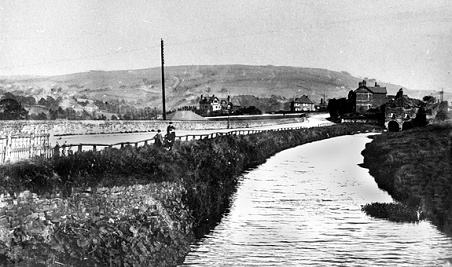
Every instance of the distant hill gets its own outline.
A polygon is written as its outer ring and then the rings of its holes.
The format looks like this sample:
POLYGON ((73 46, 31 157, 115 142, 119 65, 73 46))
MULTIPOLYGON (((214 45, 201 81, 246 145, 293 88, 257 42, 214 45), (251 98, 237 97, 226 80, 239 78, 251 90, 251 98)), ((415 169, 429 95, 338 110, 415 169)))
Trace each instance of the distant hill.
MULTIPOLYGON (((200 95, 215 95, 225 99, 229 93, 232 97, 239 98, 243 105, 249 105, 253 104, 267 111, 287 107, 286 103, 296 96, 307 95, 317 104, 324 95, 327 99, 332 98, 346 97, 349 91, 356 89, 361 78, 354 77, 346 72, 338 72, 321 69, 295 67, 269 66, 227 65, 216 66, 183 66, 165 67, 165 80, 167 101, 166 105, 167 109, 173 109, 184 106, 197 106, 200 95)), ((122 100, 133 104, 137 107, 161 107, 161 71, 159 67, 149 69, 112 71, 92 71, 59 76, 41 77, 4 77, 0 79, 0 91, 33 96, 38 100, 42 97, 51 96, 66 99, 73 97, 82 97, 94 100, 108 101, 113 99, 122 100)), ((411 97, 420 98, 431 93, 430 91, 412 91, 402 86, 378 81, 381 86, 386 86, 389 94, 395 95, 400 88, 404 88, 404 92, 411 97)), ((368 84, 376 81, 368 79, 368 84)), ((445 93, 445 98, 450 97, 451 96, 445 93)))

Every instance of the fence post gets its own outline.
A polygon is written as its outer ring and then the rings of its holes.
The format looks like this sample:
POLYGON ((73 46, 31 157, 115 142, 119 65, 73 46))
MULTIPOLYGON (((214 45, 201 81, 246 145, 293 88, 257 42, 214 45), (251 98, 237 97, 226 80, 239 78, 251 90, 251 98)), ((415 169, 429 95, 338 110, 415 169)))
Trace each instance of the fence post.
POLYGON ((96 145, 93 145, 93 151, 96 151, 96 145))

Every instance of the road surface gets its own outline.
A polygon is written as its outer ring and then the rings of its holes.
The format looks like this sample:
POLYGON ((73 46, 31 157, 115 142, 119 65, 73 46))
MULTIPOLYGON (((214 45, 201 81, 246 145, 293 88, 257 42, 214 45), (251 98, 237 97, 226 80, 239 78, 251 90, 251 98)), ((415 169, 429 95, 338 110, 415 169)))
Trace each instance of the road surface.
MULTIPOLYGON (((108 134, 86 135, 78 135, 60 136, 51 141, 52 145, 55 145, 57 141, 61 146, 65 143, 68 145, 87 144, 104 144, 106 145, 124 142, 136 142, 148 139, 152 139, 156 132, 146 132, 144 133, 128 133, 108 134)), ((184 130, 178 131, 176 128, 176 136, 195 135, 202 135, 220 132, 229 132, 237 130, 267 130, 285 128, 310 127, 315 127, 321 125, 334 124, 326 120, 330 114, 315 114, 313 115, 308 115, 309 117, 303 122, 298 123, 282 124, 258 127, 227 129, 199 130, 186 131, 184 130)))

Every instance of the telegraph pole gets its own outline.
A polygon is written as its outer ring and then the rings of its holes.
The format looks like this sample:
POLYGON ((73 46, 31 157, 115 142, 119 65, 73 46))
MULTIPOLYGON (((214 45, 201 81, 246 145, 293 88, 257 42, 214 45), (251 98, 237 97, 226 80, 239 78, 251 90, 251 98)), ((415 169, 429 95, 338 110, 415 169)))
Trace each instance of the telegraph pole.
POLYGON ((164 42, 162 38, 161 40, 161 64, 162 82, 162 99, 163 109, 162 107, 163 120, 166 120, 166 116, 165 99, 165 85, 164 68, 164 42))

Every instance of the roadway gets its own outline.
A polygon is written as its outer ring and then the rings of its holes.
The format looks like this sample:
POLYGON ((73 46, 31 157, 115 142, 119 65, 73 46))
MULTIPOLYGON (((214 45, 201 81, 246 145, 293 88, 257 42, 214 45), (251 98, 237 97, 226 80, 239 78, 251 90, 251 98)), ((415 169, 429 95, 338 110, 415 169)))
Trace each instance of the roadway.
MULTIPOLYGON (((144 133, 129 133, 107 134, 83 135, 72 135, 55 137, 55 140, 51 140, 51 144, 53 145, 57 142, 62 146, 66 141, 68 145, 74 145, 82 143, 85 144, 106 144, 106 145, 124 142, 136 142, 148 139, 152 139, 157 132, 146 132, 144 133)), ((176 130, 176 136, 195 135, 202 135, 220 132, 228 132, 238 130, 267 130, 284 128, 315 127, 321 125, 329 125, 334 124, 327 120, 330 114, 309 114, 304 122, 285 124, 272 125, 268 126, 244 128, 224 129, 200 130, 176 130)))

